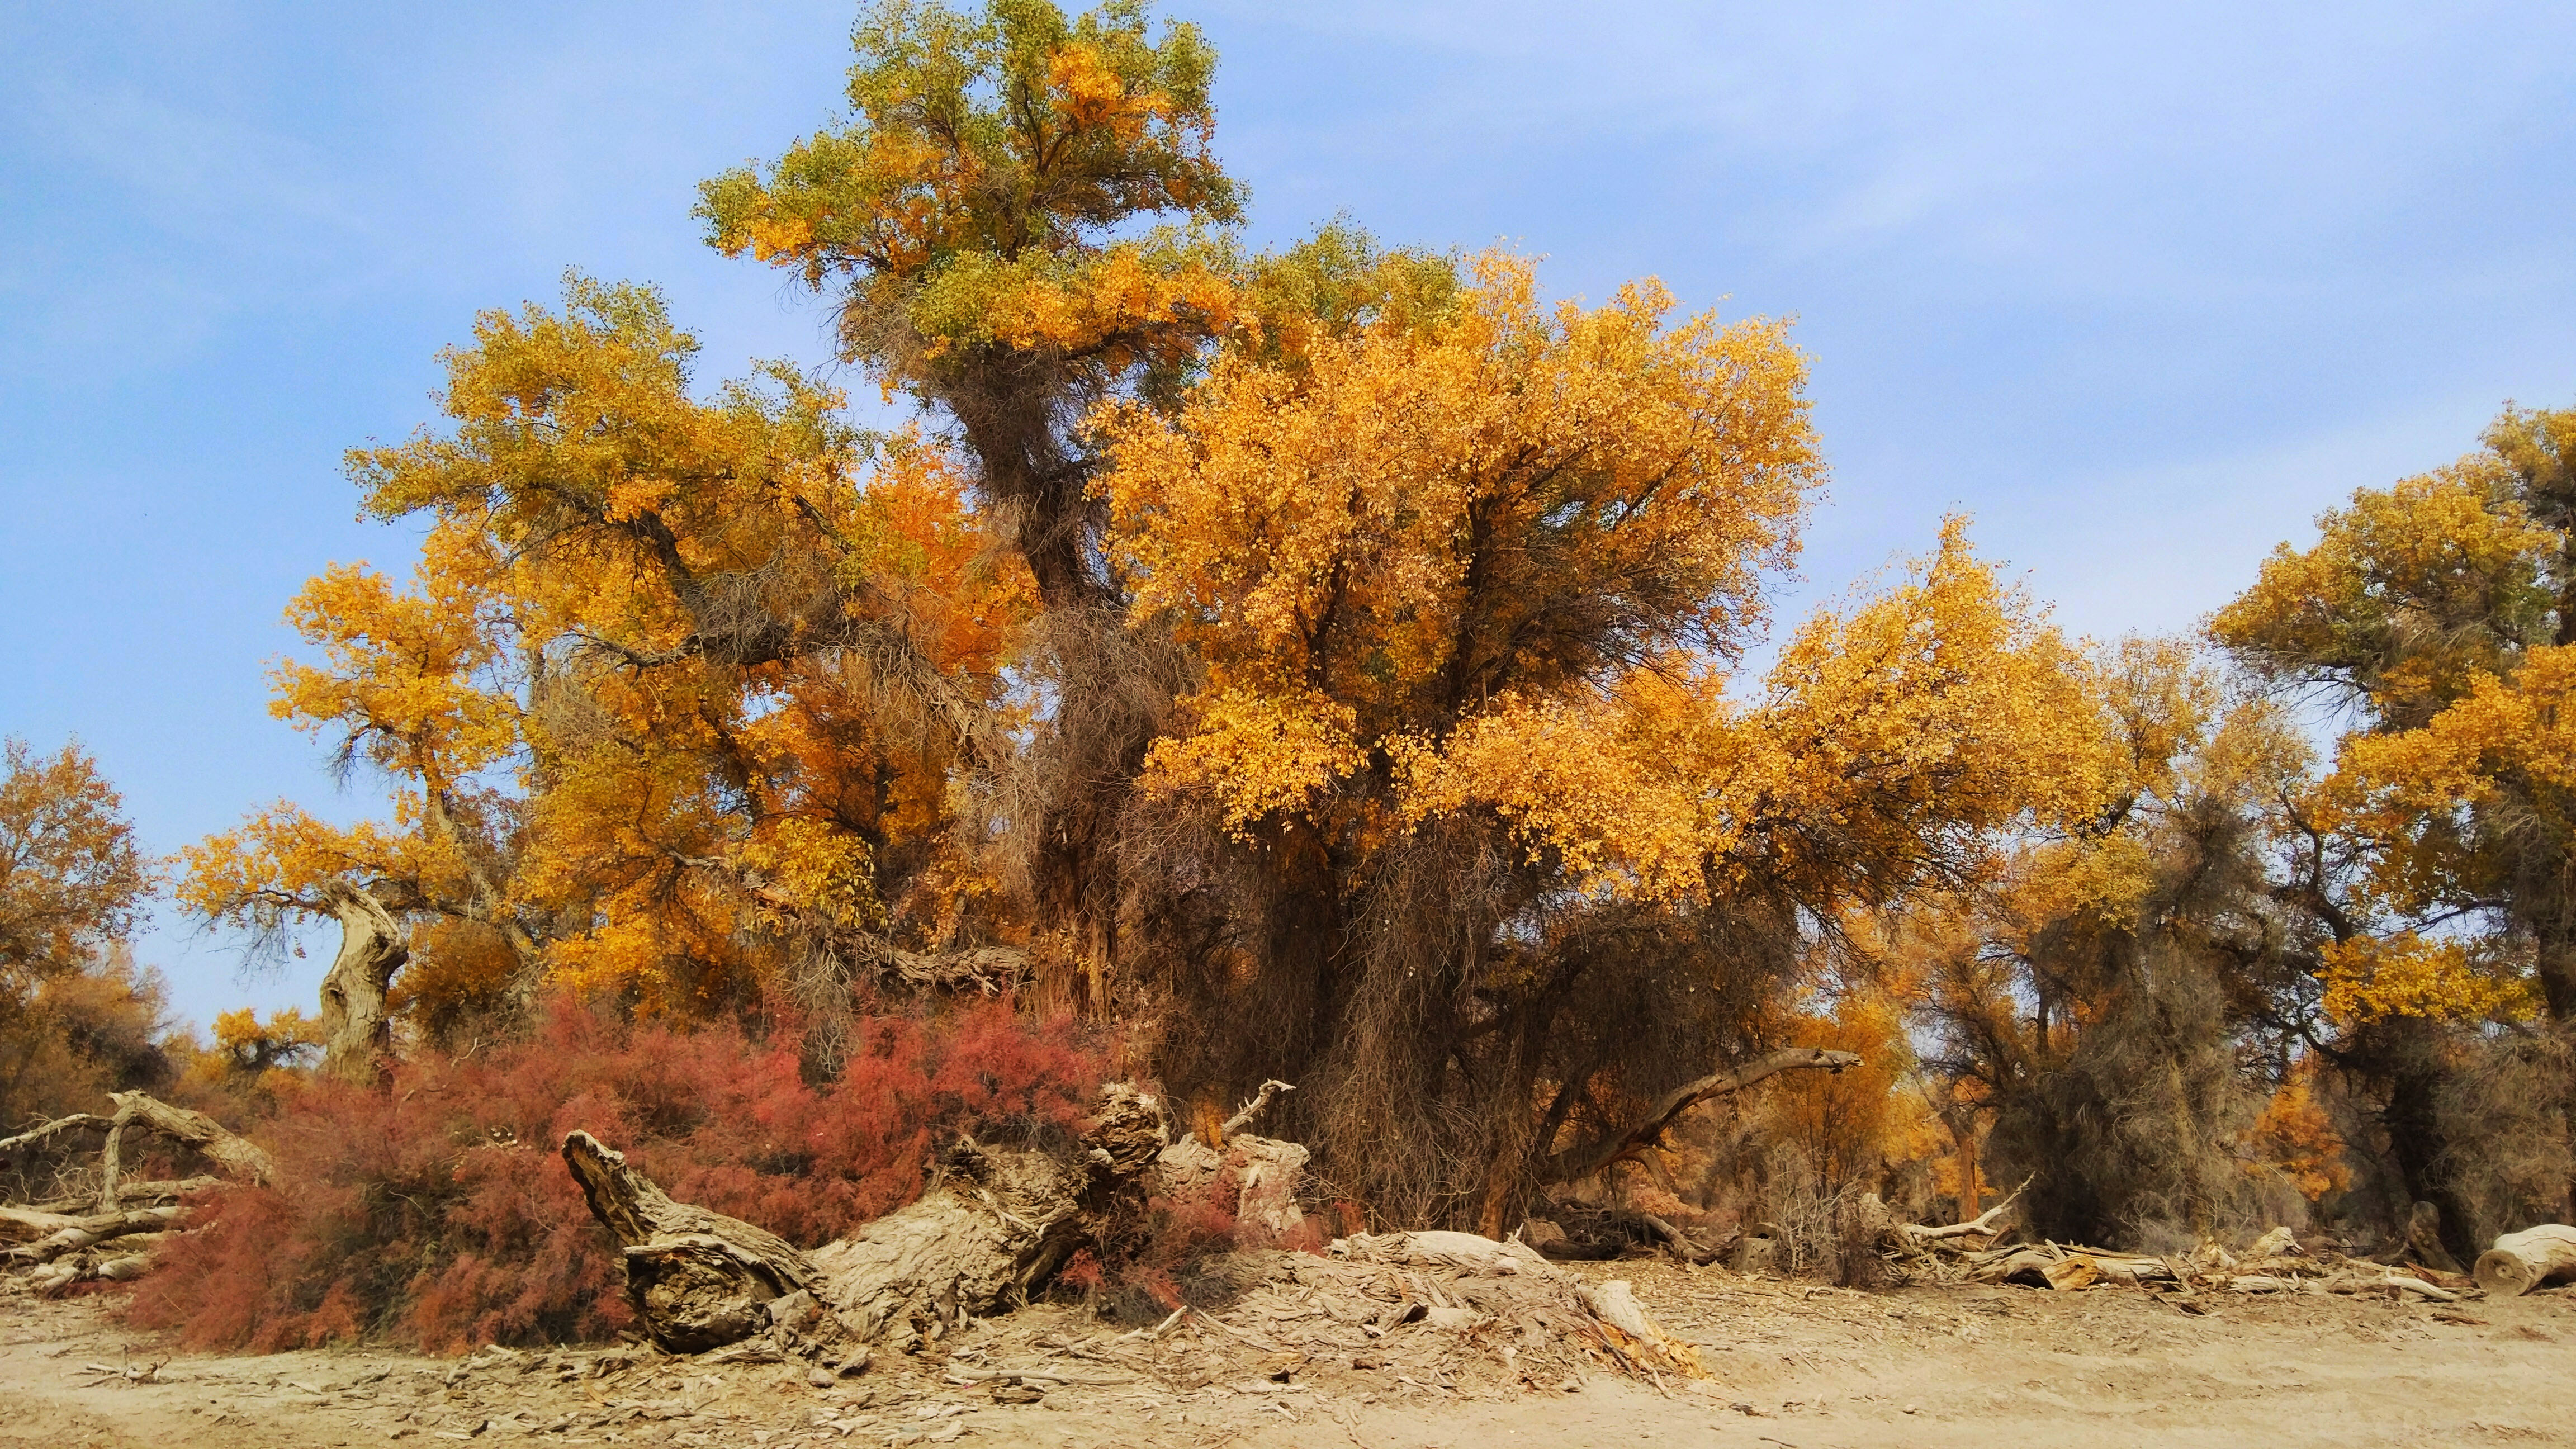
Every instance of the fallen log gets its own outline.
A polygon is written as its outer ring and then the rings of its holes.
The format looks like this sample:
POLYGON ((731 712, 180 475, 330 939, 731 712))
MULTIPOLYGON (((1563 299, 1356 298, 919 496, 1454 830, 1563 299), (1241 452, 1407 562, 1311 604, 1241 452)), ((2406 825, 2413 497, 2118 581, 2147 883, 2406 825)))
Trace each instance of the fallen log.
POLYGON ((100 1206, 113 1209, 119 1202, 118 1183, 123 1133, 136 1125, 194 1149, 232 1179, 262 1184, 273 1183, 276 1173, 274 1162, 264 1150, 201 1113, 160 1102, 139 1090, 109 1094, 118 1107, 102 1151, 103 1185, 100 1206))
POLYGON ((1908 1246, 1920 1250, 1930 1245, 1967 1237, 1997 1237, 2004 1231, 2006 1214, 2015 1206, 2032 1179, 2027 1177, 2011 1193, 1967 1222, 1938 1226, 1903 1224, 1897 1225, 1908 1246))
POLYGON ((2560 1224, 2546 1224, 2499 1236, 2488 1251, 2479 1257, 2472 1273, 2479 1287, 2498 1297, 2520 1296, 2548 1283, 2576 1279, 2576 1227, 2560 1224))
POLYGON ((43 1263, 67 1253, 84 1250, 104 1241, 139 1233, 162 1232, 186 1220, 187 1209, 173 1206, 142 1209, 75 1218, 0 1208, 0 1221, 15 1229, 36 1229, 44 1235, 12 1248, 0 1256, 21 1263, 43 1263))
POLYGON ((170 1198, 214 1183, 214 1178, 194 1178, 176 1182, 151 1181, 125 1186, 120 1183, 126 1134, 137 1129, 164 1137, 199 1153, 228 1179, 266 1184, 275 1178, 275 1165, 264 1150, 204 1114, 166 1104, 139 1090, 108 1094, 116 1109, 112 1115, 80 1113, 51 1121, 1 1142, 0 1153, 13 1152, 70 1130, 96 1130, 105 1134, 101 1152, 102 1189, 96 1200, 59 1200, 44 1205, 56 1210, 90 1206, 112 1211, 128 1198, 170 1198))
POLYGON ((1283 1275, 1296 1285, 1337 1288, 1345 1304, 1372 1296, 1393 1302, 1370 1319, 1347 1310, 1335 1317, 1376 1327, 1376 1337, 1415 1321, 1446 1332, 1513 1325, 1519 1333, 1511 1355, 1543 1358, 1552 1346, 1562 1354, 1568 1334, 1631 1374, 1673 1373, 1690 1378, 1706 1377, 1696 1345, 1670 1334, 1646 1315, 1626 1281, 1616 1280, 1594 1285, 1548 1261, 1522 1243, 1447 1230, 1355 1236, 1335 1241, 1328 1250, 1330 1265, 1361 1270, 1355 1279, 1289 1256, 1283 1275), (1402 1269, 1392 1279, 1371 1269, 1402 1269))
POLYGON ((2158 1257, 2089 1248, 2044 1244, 1996 1250, 1969 1256, 1971 1281, 1995 1283, 2014 1282, 2061 1291, 2074 1291, 2099 1281, 2122 1286, 2141 1286, 2148 1283, 2183 1281, 2170 1262, 2158 1257))
POLYGON ((0 1157, 35 1144, 62 1132, 87 1129, 104 1132, 114 1125, 114 1118, 88 1113, 77 1113, 46 1122, 19 1134, 0 1140, 0 1157))
MULTIPOLYGON (((165 1205, 188 1195, 222 1185, 228 1179, 208 1175, 177 1180, 119 1181, 116 1198, 121 1207, 165 1205)), ((99 1200, 94 1193, 24 1205, 27 1210, 77 1216, 96 1209, 99 1200)))
POLYGON ((659 1187, 627 1165, 624 1156, 578 1129, 566 1136, 561 1153, 595 1217, 616 1236, 623 1250, 627 1296, 652 1339, 669 1352, 697 1353, 739 1341, 772 1326, 771 1303, 816 1285, 817 1274, 805 1255, 765 1229, 670 1198, 659 1187))
POLYGON ((624 1247, 628 1297, 653 1341, 673 1352, 700 1354, 779 1328, 813 1346, 847 1335, 864 1342, 890 1337, 906 1348, 942 1337, 966 1319, 1016 1306, 1039 1289, 1081 1248, 1096 1244, 1142 1214, 1142 1180, 1162 1148, 1165 1116, 1155 1097, 1113 1084, 1075 1150, 1062 1156, 960 1140, 939 1155, 939 1178, 920 1200, 808 1254, 753 1225, 673 1199, 585 1131, 568 1134, 562 1151, 592 1211, 624 1247))
POLYGON ((819 1295, 847 1331, 863 1342, 886 1339, 907 1350, 939 1339, 969 1319, 1017 1307, 1045 1285, 1076 1251, 1112 1240, 1142 1218, 1146 1175, 1163 1151, 1166 1115, 1158 1099, 1123 1084, 1111 1084, 1071 1161, 1038 1149, 1010 1149, 962 1140, 942 1154, 939 1180, 920 1200, 814 1252, 811 1260, 822 1280, 819 1295))

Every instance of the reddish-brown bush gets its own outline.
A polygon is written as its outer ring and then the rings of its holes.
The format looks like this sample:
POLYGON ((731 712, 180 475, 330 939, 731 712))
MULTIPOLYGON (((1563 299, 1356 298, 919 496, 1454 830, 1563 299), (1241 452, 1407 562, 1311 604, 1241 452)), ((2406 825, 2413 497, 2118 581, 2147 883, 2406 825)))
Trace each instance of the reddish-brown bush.
POLYGON ((221 1189, 204 1204, 203 1229, 175 1240, 133 1301, 137 1322, 177 1328, 192 1345, 270 1350, 378 1335, 450 1352, 480 1344, 597 1341, 627 1325, 618 1261, 554 1149, 577 1126, 617 1145, 675 1196, 764 1226, 801 1245, 826 1241, 917 1196, 928 1144, 955 1130, 1026 1137, 1074 1127, 1106 1075, 1106 1055, 1067 1023, 1031 1024, 998 1002, 945 1017, 888 1016, 864 1020, 842 1073, 822 1083, 807 1080, 791 1032, 756 1040, 726 1026, 686 1032, 628 1025, 601 1011, 561 1004, 528 1040, 457 1057, 425 1053, 402 1065, 382 1090, 318 1083, 291 1098, 258 1134, 280 1161, 279 1187, 221 1189))

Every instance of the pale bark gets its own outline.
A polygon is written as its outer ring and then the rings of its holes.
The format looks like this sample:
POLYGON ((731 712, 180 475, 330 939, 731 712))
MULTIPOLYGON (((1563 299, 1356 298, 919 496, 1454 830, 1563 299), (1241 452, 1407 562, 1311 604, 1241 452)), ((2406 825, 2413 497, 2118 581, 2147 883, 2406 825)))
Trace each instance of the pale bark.
POLYGON ((2576 1279, 2576 1227, 2559 1224, 2547 1224, 2500 1236, 2476 1262, 2474 1275, 2478 1285, 2492 1295, 2503 1297, 2519 1296, 2547 1283, 2576 1279))
MULTIPOLYGON (((1418 1319, 1436 1329, 1465 1330, 1519 1324, 1526 1335, 1530 1322, 1552 1318, 1585 1327, 1619 1366, 1633 1373, 1673 1372, 1692 1378, 1705 1377, 1697 1345, 1665 1331, 1646 1314, 1625 1280, 1592 1284, 1548 1261, 1523 1243, 1452 1231, 1424 1231, 1344 1238, 1329 1246, 1332 1263, 1403 1269, 1402 1281, 1424 1301, 1403 1300, 1376 1318, 1388 1330, 1418 1319)), ((1292 1257, 1290 1271, 1301 1282, 1310 1280, 1310 1271, 1292 1257)))
POLYGON ((1228 1138, 1247 1130, 1279 1095, 1296 1090, 1292 1084, 1274 1079, 1265 1081, 1254 1096, 1243 1103, 1234 1116, 1225 1121, 1219 1129, 1219 1136, 1228 1138))
POLYGON ((1905 1247, 1919 1251, 1928 1245, 1970 1237, 1993 1237, 2003 1232, 2005 1215, 2012 1209, 2032 1179, 2027 1179, 1997 1203, 1965 1222, 1940 1226, 1892 1224, 1891 1231, 1905 1247))
POLYGON ((111 1240, 135 1234, 163 1232, 185 1221, 188 1209, 172 1206, 95 1214, 76 1218, 0 1207, 0 1231, 42 1233, 37 1237, 8 1250, 4 1256, 14 1261, 40 1263, 111 1240))
MULTIPOLYGON (((138 1126, 193 1148, 231 1178, 260 1184, 273 1183, 276 1173, 274 1162, 264 1150, 201 1113, 165 1104, 138 1090, 109 1094, 118 1107, 102 1151, 103 1186, 100 1206, 113 1209, 120 1201, 122 1135, 129 1127, 138 1126)), ((154 1183, 147 1185, 156 1193, 164 1184, 154 1183)))
POLYGON ((334 1077, 363 1085, 377 1082, 390 1044, 386 997, 393 977, 409 956, 399 928, 387 908, 368 892, 336 882, 325 889, 325 900, 341 926, 342 938, 333 963, 322 982, 320 1020, 324 1049, 322 1071, 334 1077))
POLYGON ((1276 1238, 1294 1230, 1305 1221, 1295 1193, 1310 1154, 1302 1144, 1241 1133, 1228 1124, 1224 1148, 1214 1148, 1194 1136, 1185 1136, 1161 1150, 1155 1163, 1165 1196, 1177 1201, 1217 1194, 1231 1171, 1233 1190, 1227 1201, 1214 1203, 1241 1224, 1256 1226, 1276 1238))
POLYGON ((991 1147, 962 1140, 942 1155, 942 1178, 922 1199, 814 1253, 813 1262, 824 1280, 819 1294, 848 1331, 862 1340, 936 1341, 970 1318, 1019 1307, 1078 1252, 1142 1211, 1142 1180, 1162 1151, 1166 1118, 1158 1099, 1119 1083, 1105 1089, 1080 1158, 1069 1162, 1040 1151, 991 1147))
POLYGON ((78 1113, 50 1121, 11 1137, 0 1139, 0 1156, 34 1145, 62 1132, 76 1130, 91 1130, 106 1131, 115 1125, 113 1118, 96 1114, 78 1113))
POLYGON ((561 1151, 594 1216, 616 1236, 623 1251, 627 1296, 654 1342, 673 1352, 695 1353, 738 1341, 772 1325, 771 1304, 817 1284, 815 1267, 802 1253, 766 1230, 691 1204, 678 1203, 626 1163, 623 1156, 583 1131, 568 1134, 561 1151))
POLYGON ((629 1298, 655 1341, 676 1352, 703 1352, 803 1318, 819 1303, 831 1317, 815 1337, 937 1339, 966 1318, 1015 1307, 1043 1285, 1074 1253, 1142 1210, 1141 1180, 1163 1145, 1164 1116, 1158 1100, 1123 1086, 1109 1087, 1078 1155, 1067 1161, 1040 1151, 994 1147, 961 1140, 941 1154, 941 1178, 921 1200, 809 1255, 752 1225, 673 1200, 586 1132, 568 1135, 563 1152, 596 1217, 616 1235, 625 1251, 629 1298))

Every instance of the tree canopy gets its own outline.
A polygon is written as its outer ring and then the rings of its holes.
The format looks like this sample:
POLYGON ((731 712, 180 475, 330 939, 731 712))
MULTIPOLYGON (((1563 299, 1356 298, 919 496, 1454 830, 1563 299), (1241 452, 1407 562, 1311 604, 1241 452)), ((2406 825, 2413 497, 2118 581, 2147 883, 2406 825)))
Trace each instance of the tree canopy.
MULTIPOLYGON (((1503 1227, 1558 1178, 1632 1158, 1646 1106, 1735 1058, 1829 1037, 1877 1052, 1872 1087, 1809 1091, 1784 1130, 1841 1182, 1879 1149, 1822 1144, 1830 1111, 1872 1143, 1943 1124, 1963 1213, 1977 1206, 1985 1152, 2041 1167, 2046 1208, 2069 1235, 2214 1219, 2264 1194, 2345 1192, 2344 1138, 2378 1131, 2390 1191, 2493 1217, 2564 1163, 2472 1184, 2455 1169, 2476 1062, 2539 1073, 2563 1144, 2571 1095, 2552 1055, 2576 1006, 2575 751, 2559 713, 2576 682, 2576 412, 2509 411, 2459 465, 2353 497, 2190 640, 2068 641, 1951 519, 1916 559, 1803 621, 1772 617, 1828 471, 1789 323, 1688 312, 1650 277, 1596 302, 1548 296, 1530 257, 1387 246, 1343 218, 1273 252, 1244 241, 1247 199, 1216 153, 1213 52, 1197 30, 1121 0, 1070 16, 1049 0, 881 1, 860 17, 845 120, 703 184, 696 215, 715 250, 778 268, 829 310, 840 367, 907 409, 894 432, 856 427, 833 371, 769 364, 718 382, 652 288, 570 275, 558 304, 487 312, 449 353, 433 426, 347 459, 363 510, 422 531, 410 579, 333 564, 289 605, 306 652, 274 673, 274 712, 389 788, 387 818, 342 829, 284 801, 183 852, 182 901, 272 943, 307 918, 380 933, 401 1031, 428 1044, 525 1021, 549 994, 672 1022, 792 1021, 815 1072, 841 1069, 873 1005, 988 997, 1118 1025, 1136 1068, 1204 1106, 1293 1080, 1275 1128, 1315 1146, 1318 1169, 1380 1221, 1503 1227), (2321 764, 2305 729, 2322 706, 2349 726, 2321 764)), ((141 866, 110 841, 74 870, 93 922, 129 909, 141 866)), ((74 937, 8 924, 10 961, 60 958, 74 937)))

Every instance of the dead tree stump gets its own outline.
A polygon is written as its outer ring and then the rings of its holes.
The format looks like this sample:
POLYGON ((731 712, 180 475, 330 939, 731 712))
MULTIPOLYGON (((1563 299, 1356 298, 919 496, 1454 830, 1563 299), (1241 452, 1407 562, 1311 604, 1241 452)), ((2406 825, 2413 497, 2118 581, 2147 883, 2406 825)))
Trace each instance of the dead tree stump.
POLYGON ((2445 1247, 2441 1239, 2442 1214, 2439 1208, 2431 1202, 2420 1201, 2413 1204, 2400 1257, 2401 1261, 2409 1259, 2423 1266, 2443 1273, 2458 1274, 2466 1271, 2445 1247))
POLYGON ((2478 1286, 2496 1297, 2519 1296, 2553 1280, 2576 1279, 2576 1227, 2558 1224, 2547 1224, 2499 1236, 2489 1250, 2478 1258, 2473 1273, 2478 1286))
POLYGON ((769 1328, 772 1304, 817 1282, 814 1266, 800 1251, 764 1229, 693 1205, 678 1203, 587 1132, 575 1131, 565 1138, 562 1154, 594 1214, 618 1239, 624 1253, 627 1296, 653 1341, 672 1352, 695 1353, 733 1343, 769 1328))
POLYGON ((816 1299, 831 1311, 822 1337, 891 1338, 903 1347, 938 1339, 964 1319, 1013 1308, 1039 1289, 1080 1249, 1103 1241, 1142 1215, 1142 1180, 1163 1145, 1164 1115, 1158 1100, 1121 1084, 1107 1087, 1094 1121, 1069 1153, 1006 1148, 961 1139, 940 1155, 940 1177, 920 1200, 808 1255, 756 1226, 674 1200, 586 1132, 570 1133, 562 1151, 594 1214, 624 1247, 629 1298, 654 1341, 673 1351, 695 1354, 811 1316, 816 1299))
POLYGON ((1080 1249, 1113 1240, 1143 1214, 1143 1178, 1162 1151, 1166 1117, 1158 1100, 1121 1083, 1108 1086, 1078 1155, 1065 1157, 1035 1149, 1009 1149, 962 1140, 942 1154, 940 1179, 920 1200, 814 1252, 812 1260, 822 1279, 819 1294, 846 1330, 864 1342, 885 1338, 904 1348, 942 1337, 968 1318, 1004 1311, 1027 1301, 1080 1249))

